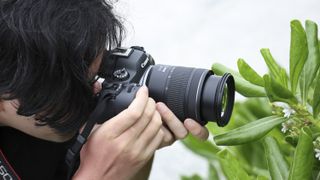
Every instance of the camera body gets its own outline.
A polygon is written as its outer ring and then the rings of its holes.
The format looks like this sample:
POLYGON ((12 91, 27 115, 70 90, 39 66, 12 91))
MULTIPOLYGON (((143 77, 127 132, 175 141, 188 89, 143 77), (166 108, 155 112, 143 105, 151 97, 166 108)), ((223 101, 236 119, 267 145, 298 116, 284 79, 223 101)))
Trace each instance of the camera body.
POLYGON ((149 90, 149 96, 153 98, 156 102, 164 102, 174 113, 180 120, 191 118, 196 120, 199 124, 204 125, 209 121, 215 121, 220 126, 226 125, 229 121, 233 107, 234 99, 234 81, 232 76, 228 72, 221 77, 215 75, 211 70, 185 67, 156 64, 151 56, 145 52, 144 47, 134 46, 130 48, 116 48, 110 52, 106 52, 99 70, 99 76, 103 78, 102 89, 98 95, 97 105, 92 114, 99 124, 116 115, 128 107, 133 100, 138 89, 143 85, 147 86, 149 90))
POLYGON ((130 48, 125 48, 119 47, 113 50, 109 53, 106 52, 99 71, 99 76, 103 78, 102 89, 98 96, 98 100, 96 108, 93 113, 94 113, 98 123, 102 123, 108 119, 111 118, 126 108, 133 100, 138 89, 143 85, 145 85, 145 78, 146 73, 155 62, 151 56, 145 52, 143 47, 134 46, 130 48))
POLYGON ((99 72, 99 76, 104 78, 107 83, 120 83, 124 84, 131 83, 141 84, 143 80, 144 75, 151 65, 155 65, 154 59, 150 55, 145 52, 143 47, 135 46, 130 47, 132 48, 127 48, 119 47, 111 51, 111 53, 106 53, 99 72))

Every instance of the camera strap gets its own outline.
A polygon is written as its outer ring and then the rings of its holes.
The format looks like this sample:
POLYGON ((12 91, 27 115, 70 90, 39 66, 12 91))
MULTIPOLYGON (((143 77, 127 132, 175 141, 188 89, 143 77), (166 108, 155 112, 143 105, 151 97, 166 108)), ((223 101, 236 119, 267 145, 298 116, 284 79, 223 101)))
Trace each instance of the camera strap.
POLYGON ((116 97, 121 91, 123 87, 121 84, 114 84, 117 88, 114 90, 106 91, 102 91, 104 92, 98 94, 99 99, 97 105, 93 111, 90 115, 86 124, 82 132, 78 134, 73 145, 68 149, 66 156, 65 161, 68 167, 68 179, 71 179, 73 175, 78 168, 80 163, 80 153, 81 149, 86 142, 88 137, 90 134, 93 128, 96 123, 103 122, 110 117, 105 115, 104 112, 105 108, 107 107, 106 103, 111 100, 115 99, 116 97))
POLYGON ((80 134, 78 134, 73 145, 68 149, 66 156, 65 161, 68 167, 68 179, 71 179, 76 170, 77 170, 80 163, 80 151, 83 146, 86 142, 88 137, 89 136, 91 131, 96 123, 96 121, 94 117, 94 113, 92 113, 83 130, 80 134))

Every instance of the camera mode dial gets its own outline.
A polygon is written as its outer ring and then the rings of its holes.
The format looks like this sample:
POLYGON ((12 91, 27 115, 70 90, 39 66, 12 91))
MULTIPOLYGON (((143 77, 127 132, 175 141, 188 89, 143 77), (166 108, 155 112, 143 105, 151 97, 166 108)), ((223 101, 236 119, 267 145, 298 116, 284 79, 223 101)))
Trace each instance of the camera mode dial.
POLYGON ((129 72, 125 69, 127 68, 123 68, 121 69, 115 70, 113 74, 114 78, 118 79, 116 80, 121 80, 121 81, 125 80, 129 78, 129 72))

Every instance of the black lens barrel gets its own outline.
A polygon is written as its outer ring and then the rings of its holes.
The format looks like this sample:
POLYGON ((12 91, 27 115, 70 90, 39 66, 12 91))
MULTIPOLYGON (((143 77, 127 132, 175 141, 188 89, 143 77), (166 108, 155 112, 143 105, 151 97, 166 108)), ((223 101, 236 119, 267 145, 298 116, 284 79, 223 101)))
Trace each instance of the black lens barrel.
POLYGON ((205 69, 192 68, 175 66, 161 65, 160 64, 152 67, 151 71, 147 75, 147 80, 146 84, 149 89, 150 97, 154 98, 156 102, 160 101, 165 103, 175 114, 179 119, 183 120, 186 118, 192 118, 202 125, 204 125, 209 121, 215 121, 220 126, 226 125, 229 121, 232 111, 234 100, 234 82, 233 78, 230 74, 226 74, 223 76, 215 76, 212 71, 205 69), (226 92, 227 94, 227 102, 225 110, 223 108, 223 97, 226 92))
POLYGON ((208 76, 204 85, 203 90, 201 104, 201 110, 202 118, 208 121, 215 121, 220 126, 225 126, 229 122, 232 112, 234 101, 235 90, 234 81, 233 77, 229 73, 225 73, 222 77, 213 75, 208 76), (226 93, 227 101, 224 106, 223 98, 226 93))

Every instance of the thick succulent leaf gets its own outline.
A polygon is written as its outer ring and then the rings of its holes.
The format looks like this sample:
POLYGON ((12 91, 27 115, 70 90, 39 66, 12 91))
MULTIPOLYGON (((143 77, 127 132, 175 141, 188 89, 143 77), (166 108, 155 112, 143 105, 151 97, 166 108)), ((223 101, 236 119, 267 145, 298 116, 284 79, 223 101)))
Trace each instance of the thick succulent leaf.
POLYGON ((209 141, 201 141, 199 140, 195 137, 191 135, 190 135, 181 142, 188 148, 188 149, 201 156, 207 159, 213 159, 211 160, 217 159, 216 155, 221 149, 209 141))
POLYGON ((282 154, 278 144, 276 140, 272 137, 266 137, 264 140, 264 147, 269 171, 272 178, 272 179, 283 180, 287 180, 289 172, 289 167, 285 159, 282 154))
POLYGON ((313 114, 315 118, 317 118, 320 112, 320 72, 319 70, 318 76, 316 77, 315 84, 316 82, 313 98, 313 114))
POLYGON ((305 26, 306 24, 306 33, 308 45, 308 57, 300 77, 300 89, 303 102, 306 103, 309 90, 309 88, 314 80, 315 77, 319 68, 320 62, 320 56, 318 40, 318 31, 317 24, 311 21, 307 20, 305 26))
POLYGON ((209 173, 208 177, 209 175, 209 180, 219 180, 220 179, 219 176, 218 171, 214 165, 210 163, 209 164, 209 173))
POLYGON ((298 101, 294 95, 293 96, 292 92, 273 79, 268 75, 265 75, 264 77, 265 85, 265 89, 267 93, 268 97, 271 102, 278 101, 286 102, 289 104, 296 104, 298 101))
POLYGON ((252 122, 238 128, 232 130, 223 134, 218 135, 214 136, 214 140, 217 145, 238 145, 258 140, 264 136, 269 132, 276 126, 287 120, 287 118, 275 116, 268 116, 270 117, 263 118, 252 122))
POLYGON ((239 72, 245 80, 246 80, 253 84, 264 87, 264 81, 262 77, 252 68, 242 59, 239 59, 237 63, 238 64, 238 68, 239 72))
POLYGON ((216 63, 212 65, 212 71, 217 75, 222 75, 227 72, 231 73, 233 75, 235 82, 235 88, 237 92, 246 97, 266 97, 266 94, 264 88, 260 86, 255 85, 243 79, 239 73, 232 70, 221 64, 217 63, 216 63))
POLYGON ((228 180, 250 180, 250 178, 248 174, 243 168, 243 167, 235 157, 226 149, 225 149, 218 153, 218 155, 220 158, 220 164, 223 171, 228 180))
POLYGON ((296 93, 296 89, 299 79, 299 77, 306 61, 308 56, 308 47, 306 34, 304 29, 301 24, 298 20, 295 20, 291 21, 291 34, 290 55, 290 77, 291 89, 294 95, 296 93))
POLYGON ((299 137, 298 143, 294 153, 294 158, 291 166, 288 180, 300 180, 304 179, 308 180, 312 178, 313 165, 315 160, 314 155, 313 143, 312 134, 309 128, 306 127, 301 130, 299 137))
POLYGON ((273 57, 269 49, 265 48, 264 48, 260 50, 260 51, 269 70, 270 74, 270 76, 280 83, 284 85, 286 88, 288 81, 287 75, 285 69, 282 68, 276 61, 273 57))

